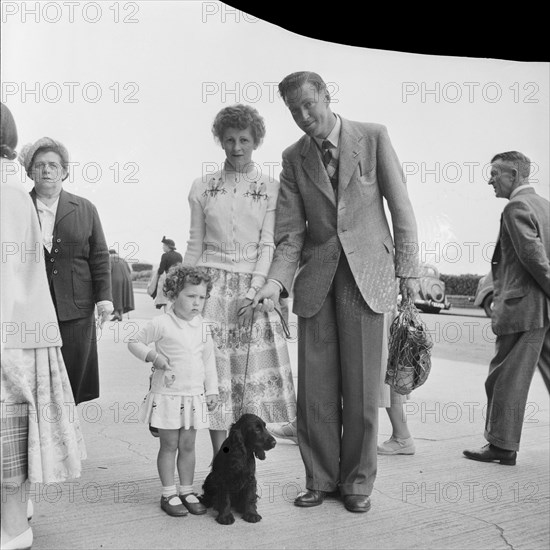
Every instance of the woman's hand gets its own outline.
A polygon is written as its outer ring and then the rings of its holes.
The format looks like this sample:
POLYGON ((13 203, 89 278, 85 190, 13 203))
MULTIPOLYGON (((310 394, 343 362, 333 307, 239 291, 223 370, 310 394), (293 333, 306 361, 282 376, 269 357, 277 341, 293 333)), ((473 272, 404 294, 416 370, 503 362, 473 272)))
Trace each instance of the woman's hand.
POLYGON ((103 327, 104 323, 108 320, 109 316, 113 313, 114 310, 112 302, 106 301, 97 305, 97 324, 100 329, 103 327))
POLYGON ((216 394, 212 394, 214 395, 207 395, 206 398, 206 402, 208 411, 211 412, 217 407, 218 401, 219 396, 216 394))
POLYGON ((253 317, 254 313, 254 309, 251 304, 253 303, 251 299, 245 298, 239 302, 239 307, 238 324, 239 328, 248 328, 252 322, 253 317))

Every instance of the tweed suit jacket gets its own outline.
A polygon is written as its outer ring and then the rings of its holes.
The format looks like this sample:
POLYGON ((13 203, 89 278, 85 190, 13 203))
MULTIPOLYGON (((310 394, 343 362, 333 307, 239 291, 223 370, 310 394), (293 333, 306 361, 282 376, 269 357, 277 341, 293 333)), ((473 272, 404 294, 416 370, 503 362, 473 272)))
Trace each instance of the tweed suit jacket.
POLYGON ((336 198, 318 148, 313 139, 305 135, 283 152, 282 169, 276 214, 275 237, 276 248, 268 277, 279 280, 284 286, 282 297, 286 297, 292 286, 294 290, 293 310, 300 317, 311 317, 319 311, 329 291, 341 253, 345 254, 361 295, 373 311, 380 313, 388 312, 395 307, 397 299, 396 277, 418 276, 418 247, 416 223, 400 164, 385 127, 378 124, 354 122, 341 118, 342 122, 339 144, 338 199, 336 198), (393 238, 384 209, 384 198, 391 213, 393 228, 393 238))
POLYGON ((534 188, 521 189, 508 203, 502 214, 500 230, 492 260, 492 272, 494 284, 494 306, 492 320, 493 331, 498 335, 510 334, 544 327, 550 323, 550 202, 536 194, 534 188))
MULTIPOLYGON (((47 274, 55 296, 54 302, 59 321, 66 321, 86 317, 92 313, 97 302, 107 300, 112 302, 110 262, 108 249, 98 213, 95 206, 88 200, 62 190, 60 194, 53 233, 53 243, 51 253, 45 252, 47 274)), ((36 193, 34 189, 30 193, 36 208, 36 193)))

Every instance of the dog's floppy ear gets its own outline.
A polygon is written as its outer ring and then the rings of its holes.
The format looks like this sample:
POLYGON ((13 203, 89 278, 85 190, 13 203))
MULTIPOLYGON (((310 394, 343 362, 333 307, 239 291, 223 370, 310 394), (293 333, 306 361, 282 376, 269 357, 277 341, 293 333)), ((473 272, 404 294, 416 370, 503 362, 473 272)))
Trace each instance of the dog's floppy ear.
POLYGON ((242 434, 240 426, 236 423, 231 427, 228 438, 225 441, 222 447, 222 451, 227 454, 231 456, 240 455, 246 454, 245 442, 242 434))

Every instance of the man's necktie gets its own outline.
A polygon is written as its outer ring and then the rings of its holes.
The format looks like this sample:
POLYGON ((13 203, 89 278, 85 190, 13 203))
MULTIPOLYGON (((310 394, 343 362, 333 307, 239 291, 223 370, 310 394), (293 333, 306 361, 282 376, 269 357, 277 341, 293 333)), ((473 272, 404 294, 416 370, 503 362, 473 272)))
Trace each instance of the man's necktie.
POLYGON ((333 157, 331 149, 333 148, 333 144, 328 140, 323 140, 322 145, 322 156, 324 165, 326 169, 332 185, 335 191, 337 190, 338 179, 336 174, 337 170, 337 160, 333 157))
POLYGON ((330 163, 332 159, 332 154, 331 150, 332 144, 330 141, 326 140, 325 139, 322 143, 323 157, 323 162, 326 169, 330 163))

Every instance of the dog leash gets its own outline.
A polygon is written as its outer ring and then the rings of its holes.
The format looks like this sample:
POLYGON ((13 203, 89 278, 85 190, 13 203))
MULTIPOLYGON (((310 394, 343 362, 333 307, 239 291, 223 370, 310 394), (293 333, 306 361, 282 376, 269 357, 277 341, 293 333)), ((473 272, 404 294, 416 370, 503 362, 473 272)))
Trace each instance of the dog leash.
MULTIPOLYGON (((252 339, 252 334, 254 326, 254 320, 255 308, 252 311, 252 316, 250 322, 250 330, 248 336, 248 342, 247 353, 243 383, 243 389, 240 408, 238 417, 240 417, 243 409, 246 389, 246 382, 250 351, 252 339)), ((287 323, 281 311, 276 306, 274 310, 278 315, 280 320, 283 332, 286 339, 290 339, 290 331, 287 323)), ((242 316, 248 308, 252 307, 252 302, 240 308, 237 313, 238 317, 242 316)))

